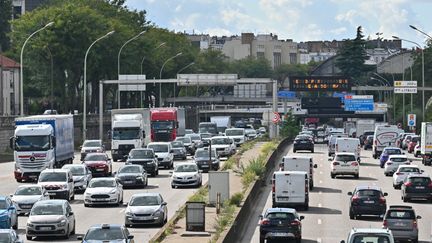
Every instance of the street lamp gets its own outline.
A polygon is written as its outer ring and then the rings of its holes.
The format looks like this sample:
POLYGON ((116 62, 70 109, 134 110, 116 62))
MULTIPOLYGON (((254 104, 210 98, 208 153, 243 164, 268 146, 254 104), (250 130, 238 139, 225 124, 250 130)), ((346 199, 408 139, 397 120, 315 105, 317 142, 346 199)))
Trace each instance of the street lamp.
POLYGON ((183 54, 181 53, 183 52, 180 52, 175 55, 167 59, 163 64, 160 70, 160 74, 159 79, 160 79, 159 86, 159 107, 162 107, 162 98, 161 91, 162 93, 161 84, 162 72, 165 65, 171 60, 183 54))
MULTIPOLYGON (((423 86, 422 93, 422 121, 425 121, 425 82, 425 77, 424 58, 424 51, 422 47, 416 42, 409 40, 400 38, 396 36, 391 36, 395 39, 405 41, 414 44, 420 48, 421 49, 422 57, 422 88, 423 86)), ((419 31, 421 31, 412 26, 410 24, 410 27, 419 31)))
POLYGON ((412 25, 409 25, 409 27, 421 33, 426 36, 430 39, 432 39, 432 37, 430 35, 423 31, 419 29, 412 25))
MULTIPOLYGON (((195 62, 192 62, 182 68, 177 72, 177 75, 189 67, 195 64, 195 62)), ((175 106, 176 90, 176 83, 174 83, 174 108, 175 106)))
MULTIPOLYGON (((395 98, 395 94, 393 89, 393 120, 395 123, 396 119, 395 121, 396 115, 396 107, 395 102, 396 102, 395 98)), ((389 81, 385 78, 377 73, 372 73, 375 75, 385 81, 386 81, 387 84, 389 84, 389 88, 391 86, 390 81, 389 81)), ((394 76, 393 78, 393 86, 394 84, 394 76)))
MULTIPOLYGON (((376 77, 370 77, 371 80, 373 80, 377 81, 382 85, 386 87, 387 87, 386 83, 382 80, 380 79, 374 78, 376 77)), ((385 91, 383 92, 384 96, 383 94, 384 97, 382 98, 382 102, 386 101, 385 100, 385 91)), ((377 93, 381 96, 381 93, 379 92, 377 93)), ((381 99, 381 97, 379 98, 381 99)))
POLYGON ((30 38, 32 37, 39 32, 53 25, 55 23, 53 22, 49 22, 48 24, 32 33, 25 41, 21 49, 20 58, 20 115, 23 116, 24 116, 24 109, 23 104, 24 106, 23 89, 23 52, 26 45, 30 38))
MULTIPOLYGON (((140 66, 141 70, 141 74, 143 74, 143 63, 146 57, 147 56, 143 56, 140 66)), ((154 50, 156 50, 161 47, 165 45, 166 43, 167 42, 163 42, 157 46, 154 50)))
POLYGON ((90 45, 85 54, 84 65, 84 71, 83 84, 84 88, 83 101, 83 140, 87 139, 86 138, 86 97, 87 93, 86 74, 87 70, 86 72, 87 57, 90 50, 93 45, 100 40, 106 38, 114 33, 116 31, 110 31, 103 36, 97 39, 90 45))

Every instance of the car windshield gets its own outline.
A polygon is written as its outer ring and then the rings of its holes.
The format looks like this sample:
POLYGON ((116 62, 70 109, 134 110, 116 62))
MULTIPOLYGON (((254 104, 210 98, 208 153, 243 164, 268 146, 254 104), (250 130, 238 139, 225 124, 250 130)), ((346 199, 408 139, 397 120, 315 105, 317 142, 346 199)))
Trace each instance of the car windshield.
POLYGON ((154 152, 151 150, 132 150, 130 153, 130 158, 135 159, 152 158, 154 158, 154 152))
POLYGON ((85 175, 85 171, 86 172, 84 167, 82 166, 64 166, 63 169, 67 169, 71 171, 73 176, 80 176, 85 175))
POLYGON ((139 165, 140 166, 125 166, 119 169, 118 173, 120 174, 121 173, 141 173, 141 168, 143 168, 139 165))
POLYGON ((417 185, 421 186, 426 185, 428 185, 430 183, 431 179, 426 177, 410 177, 409 180, 412 184, 416 186, 417 185))
POLYGON ((225 132, 226 136, 242 136, 244 134, 244 130, 242 129, 234 129, 230 130, 226 130, 225 132))
POLYGON ((114 128, 113 133, 112 139, 115 140, 126 140, 139 139, 140 137, 140 129, 137 127, 123 127, 125 128, 119 127, 121 128, 114 128))
POLYGON ((194 141, 201 140, 201 136, 200 135, 192 134, 187 135, 190 137, 192 141, 194 141))
POLYGON ((220 144, 230 144, 230 139, 228 138, 214 138, 216 139, 212 139, 211 143, 215 145, 220 144))
POLYGON ((393 162, 404 163, 402 162, 406 162, 409 160, 406 158, 391 158, 390 160, 393 162))
POLYGON ((149 143, 148 148, 152 148, 155 153, 160 152, 168 152, 168 145, 160 144, 150 144, 149 143))
POLYGON ((401 154, 401 150, 399 149, 385 149, 385 153, 388 155, 397 154, 401 154))
POLYGON ((151 125, 153 129, 158 130, 172 130, 174 127, 174 121, 153 121, 151 125))
POLYGON ((7 205, 6 200, 0 200, 0 209, 2 210, 7 208, 7 205))
POLYGON ((85 141, 83 145, 83 147, 101 147, 101 142, 99 141, 85 141))
POLYGON ((32 208, 30 215, 62 215, 63 213, 63 209, 62 205, 46 204, 42 204, 44 205, 37 205, 32 208))
POLYGON ((291 221, 295 219, 295 218, 294 214, 290 213, 280 212, 271 212, 273 213, 268 213, 266 216, 266 218, 272 220, 272 219, 279 220, 287 220, 291 221))
POLYGON ((175 141, 171 142, 172 147, 175 148, 183 148, 184 146, 182 142, 180 141, 175 141))
POLYGON ((400 168, 399 171, 400 172, 415 172, 419 173, 420 171, 420 169, 419 168, 411 167, 402 167, 404 168, 400 168))
POLYGON ((194 164, 188 164, 186 165, 182 165, 176 166, 175 171, 176 172, 197 172, 198 170, 197 166, 194 164))
POLYGON ((15 140, 15 147, 17 151, 45 151, 49 149, 50 147, 50 137, 48 136, 17 136, 15 140))
MULTIPOLYGON (((207 150, 198 150, 197 152, 196 150, 195 157, 198 158, 209 158, 209 153, 211 153, 207 150)), ((217 156, 216 155, 215 151, 213 150, 212 149, 211 156, 213 157, 217 156)))
POLYGON ((381 196, 381 192, 377 190, 360 190, 356 192, 357 196, 362 197, 379 197, 381 196))
POLYGON ((350 161, 354 161, 356 160, 354 155, 336 155, 336 156, 335 160, 337 161, 341 161, 345 162, 350 161))
POLYGON ((201 138, 211 138, 212 137, 211 134, 202 133, 201 135, 200 133, 201 138))
POLYGON ((98 228, 90 228, 85 237, 86 242, 87 241, 111 241, 122 240, 126 239, 122 232, 121 228, 110 228, 106 229, 98 228))
POLYGON ((42 193, 41 188, 39 187, 20 187, 16 190, 15 195, 26 195, 24 196, 31 195, 41 195, 42 193))
POLYGON ((92 180, 91 182, 90 180, 89 186, 90 188, 107 187, 115 187, 116 185, 115 186, 115 181, 113 180, 92 180))
POLYGON ((245 129, 245 133, 248 134, 254 134, 257 132, 255 130, 251 129, 245 129))
POLYGON ((388 236, 386 235, 374 235, 370 234, 364 235, 360 235, 356 234, 354 237, 352 242, 357 243, 390 243, 390 240, 388 236))
POLYGON ((181 141, 185 144, 188 144, 192 142, 190 141, 192 141, 190 137, 179 137, 175 139, 177 140, 175 141, 181 141))
POLYGON ((386 218, 389 219, 414 219, 414 212, 411 210, 392 210, 390 211, 389 211, 386 218))
POLYGON ((9 233, 0 233, 0 243, 6 243, 13 242, 9 233))
POLYGON ((105 154, 87 154, 84 160, 87 161, 105 161, 107 158, 105 154))
POLYGON ((414 137, 410 140, 413 142, 418 142, 420 139, 420 137, 414 137))
POLYGON ((160 198, 157 196, 137 196, 132 198, 129 204, 131 206, 153 206, 160 205, 160 198))
POLYGON ((46 173, 41 173, 39 177, 39 182, 62 182, 66 181, 66 173, 62 172, 44 172, 46 173))

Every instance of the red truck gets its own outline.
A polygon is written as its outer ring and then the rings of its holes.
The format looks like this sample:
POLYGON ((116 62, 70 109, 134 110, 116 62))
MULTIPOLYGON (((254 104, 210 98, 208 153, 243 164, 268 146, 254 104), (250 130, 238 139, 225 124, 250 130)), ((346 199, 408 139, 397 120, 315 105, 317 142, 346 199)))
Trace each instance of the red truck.
POLYGON ((151 131, 151 141, 156 142, 161 141, 166 142, 175 140, 178 136, 184 136, 185 132, 185 112, 183 108, 170 107, 168 108, 154 108, 150 109, 151 131))

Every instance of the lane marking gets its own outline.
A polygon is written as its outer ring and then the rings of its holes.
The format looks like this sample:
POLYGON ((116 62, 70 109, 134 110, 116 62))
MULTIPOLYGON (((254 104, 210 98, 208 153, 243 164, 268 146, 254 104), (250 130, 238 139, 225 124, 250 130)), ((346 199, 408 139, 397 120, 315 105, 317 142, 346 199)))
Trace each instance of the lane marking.
POLYGON ((322 239, 321 238, 317 238, 317 243, 321 243, 322 241, 322 239))
POLYGON ((320 207, 321 209, 322 205, 321 202, 320 204, 319 202, 318 207, 320 207))
POLYGON ((321 195, 322 193, 322 191, 317 192, 321 195))
POLYGON ((322 224, 322 220, 320 219, 319 218, 317 222, 319 226, 320 225, 322 224))
POLYGON ((122 209, 117 213, 121 214, 125 211, 124 207, 123 209, 122 209))
POLYGON ((323 172, 321 171, 319 171, 319 174, 323 174, 323 172))
POLYGON ((321 180, 318 182, 321 184, 324 182, 321 180))

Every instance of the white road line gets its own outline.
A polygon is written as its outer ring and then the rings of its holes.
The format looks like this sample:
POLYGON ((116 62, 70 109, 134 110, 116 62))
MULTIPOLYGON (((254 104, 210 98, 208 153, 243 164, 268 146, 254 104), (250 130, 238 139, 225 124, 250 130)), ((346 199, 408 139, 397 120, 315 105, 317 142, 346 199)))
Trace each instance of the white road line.
POLYGON ((317 238, 317 243, 321 243, 322 242, 321 238, 317 238))
POLYGON ((121 214, 125 211, 124 207, 123 209, 122 209, 117 213, 121 214))
POLYGON ((323 174, 323 172, 321 171, 319 171, 319 174, 323 174))
POLYGON ((321 202, 320 204, 319 202, 318 207, 320 207, 321 209, 322 205, 321 202))
POLYGON ((317 222, 319 226, 320 225, 322 224, 322 220, 320 219, 319 218, 317 222))
POLYGON ((318 182, 321 184, 324 182, 321 180, 318 182))
POLYGON ((317 192, 321 195, 322 193, 322 191, 317 192))

